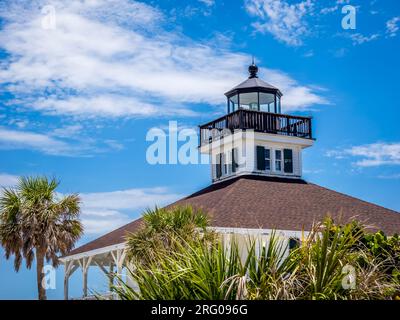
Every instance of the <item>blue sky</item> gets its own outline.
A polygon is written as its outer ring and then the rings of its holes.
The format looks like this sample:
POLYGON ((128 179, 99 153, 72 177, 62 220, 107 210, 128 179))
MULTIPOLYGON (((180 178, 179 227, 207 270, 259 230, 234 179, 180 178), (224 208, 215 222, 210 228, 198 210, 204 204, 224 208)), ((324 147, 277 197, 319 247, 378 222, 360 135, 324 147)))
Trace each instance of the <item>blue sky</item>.
MULTIPOLYGON (((60 193, 80 192, 83 202, 82 219, 87 231, 79 243, 84 243, 139 216, 144 208, 168 203, 210 184, 208 165, 151 165, 146 162, 146 134, 151 127, 165 128, 170 120, 176 120, 181 128, 193 128, 226 112, 223 93, 248 77, 246 69, 253 54, 260 69, 260 77, 281 89, 284 95, 282 102, 282 112, 313 116, 316 144, 304 153, 304 179, 399 211, 398 191, 400 187, 400 133, 398 126, 400 92, 399 88, 400 6, 396 0, 354 1, 223 0, 159 1, 137 2, 125 0, 67 1, 16 1, 0 2, 0 186, 12 186, 18 176, 43 174, 60 178, 60 193), (346 3, 356 7, 356 30, 343 30, 341 22, 343 15, 341 9, 346 3), (55 8, 55 26, 46 20, 55 8)), ((17 275, 12 268, 12 261, 6 261, 0 248, 0 298, 36 298, 35 271, 21 270, 17 275)), ((48 291, 49 298, 62 298, 62 267, 57 273, 57 289, 48 291)), ((71 294, 77 296, 81 293, 80 275, 76 273, 71 279, 71 294)), ((92 283, 100 275, 92 275, 92 283)))

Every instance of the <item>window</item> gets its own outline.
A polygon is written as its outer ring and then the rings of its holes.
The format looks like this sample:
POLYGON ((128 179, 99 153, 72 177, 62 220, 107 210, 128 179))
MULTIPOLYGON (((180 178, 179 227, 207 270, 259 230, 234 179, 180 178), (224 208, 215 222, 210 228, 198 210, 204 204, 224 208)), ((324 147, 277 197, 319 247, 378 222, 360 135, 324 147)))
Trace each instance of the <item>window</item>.
POLYGON ((271 151, 270 149, 266 149, 264 150, 265 158, 265 170, 271 170, 271 151))
POLYGON ((261 171, 265 170, 265 148, 262 146, 257 146, 256 149, 257 168, 257 170, 261 171))
POLYGON ((229 171, 228 173, 228 162, 226 161, 227 159, 226 160, 226 155, 224 152, 222 155, 222 161, 223 175, 228 175, 229 171))
POLYGON ((277 111, 275 111, 279 114, 281 114, 281 107, 280 98, 277 94, 276 99, 276 107, 277 111))
POLYGON ((293 151, 290 149, 284 149, 284 172, 287 173, 293 173, 293 151))
POLYGON ((240 108, 254 110, 259 110, 258 101, 258 92, 251 92, 249 93, 241 93, 239 99, 240 104, 240 108))
POLYGON ((238 110, 239 107, 238 102, 238 95, 233 95, 235 96, 230 97, 228 103, 229 103, 228 108, 229 108, 229 112, 233 112, 237 110, 238 110))
POLYGON ((275 95, 270 93, 259 92, 259 98, 260 110, 266 112, 275 112, 275 95))
POLYGON ((231 172, 236 172, 238 167, 238 162, 237 164, 238 158, 237 148, 233 148, 231 152, 231 172))
POLYGON ((221 167, 222 159, 222 153, 216 155, 216 161, 215 168, 216 178, 219 179, 222 175, 222 165, 221 167))
POLYGON ((275 150, 275 171, 282 171, 282 150, 275 150))

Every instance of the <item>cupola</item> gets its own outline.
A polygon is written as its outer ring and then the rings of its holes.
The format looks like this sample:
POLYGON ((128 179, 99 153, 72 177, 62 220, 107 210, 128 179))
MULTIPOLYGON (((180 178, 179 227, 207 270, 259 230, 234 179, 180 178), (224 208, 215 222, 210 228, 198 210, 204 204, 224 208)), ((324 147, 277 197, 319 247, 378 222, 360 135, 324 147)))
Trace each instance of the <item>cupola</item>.
POLYGON ((281 114, 281 101, 282 94, 279 89, 268 83, 258 78, 258 68, 254 62, 248 67, 249 76, 246 80, 224 94, 227 98, 227 113, 235 112, 240 109, 244 109, 269 112, 281 114))

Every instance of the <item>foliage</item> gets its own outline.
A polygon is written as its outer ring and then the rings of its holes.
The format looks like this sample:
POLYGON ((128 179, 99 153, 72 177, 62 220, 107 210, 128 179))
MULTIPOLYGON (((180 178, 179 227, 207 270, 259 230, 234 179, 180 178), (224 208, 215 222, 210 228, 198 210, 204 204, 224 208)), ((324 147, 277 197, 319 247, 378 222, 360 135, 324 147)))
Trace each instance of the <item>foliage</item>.
POLYGON ((171 235, 178 236, 183 239, 197 238, 197 234, 195 230, 205 231, 208 224, 208 220, 207 215, 200 210, 194 210, 191 206, 185 207, 175 207, 168 210, 166 209, 155 208, 155 210, 148 210, 143 215, 143 226, 138 232, 128 235, 127 240, 129 258, 139 259, 142 264, 152 261, 154 255, 162 250, 171 251, 171 246, 176 244, 172 239, 171 235))
MULTIPOLYGON (((235 235, 230 239, 207 231, 204 226, 200 234, 192 225, 191 234, 182 231, 182 223, 177 228, 172 219, 167 223, 161 223, 162 228, 155 228, 150 238, 157 240, 144 251, 137 251, 134 243, 138 238, 133 236, 129 237, 130 247, 134 249, 130 256, 136 269, 130 270, 130 275, 137 285, 139 290, 135 290, 121 281, 113 289, 121 299, 265 299, 394 299, 399 292, 400 284, 387 270, 395 267, 392 254, 397 252, 398 238, 386 238, 385 242, 379 235, 370 236, 366 234, 362 225, 358 223, 339 225, 329 218, 320 223, 314 225, 311 231, 301 242, 300 246, 288 252, 287 241, 274 232, 266 238, 259 237, 247 237, 244 249, 241 241, 235 235), (145 252, 151 253, 143 259, 145 252), (379 241, 379 249, 375 244, 379 241)), ((152 231, 151 221, 157 221, 156 226, 160 226, 159 219, 147 219, 147 229, 152 231)), ((164 211, 162 215, 168 215, 168 211, 164 211)), ((188 216, 194 215, 192 210, 188 216)))
POLYGON ((43 275, 42 270, 45 260, 57 266, 59 262, 58 255, 64 255, 68 253, 82 234, 82 226, 79 220, 80 200, 77 194, 68 195, 60 199, 57 196, 56 189, 59 184, 54 178, 50 180, 45 177, 21 177, 16 187, 3 189, 0 199, 0 242, 4 249, 7 260, 14 254, 14 268, 18 271, 24 258, 27 268, 31 268, 35 255, 37 264, 37 282, 40 299, 46 299, 45 292, 41 284, 43 275))

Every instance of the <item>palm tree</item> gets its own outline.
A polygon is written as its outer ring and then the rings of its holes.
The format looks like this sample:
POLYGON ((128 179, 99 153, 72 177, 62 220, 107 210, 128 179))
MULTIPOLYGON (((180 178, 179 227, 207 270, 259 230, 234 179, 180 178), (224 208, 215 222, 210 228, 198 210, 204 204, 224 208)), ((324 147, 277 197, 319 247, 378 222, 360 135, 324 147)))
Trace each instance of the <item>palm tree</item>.
POLYGON ((51 261, 54 268, 59 264, 58 255, 66 255, 73 247, 82 234, 83 228, 79 220, 80 206, 80 198, 76 193, 60 198, 56 191, 59 184, 54 178, 50 180, 45 177, 21 177, 15 188, 4 188, 0 198, 0 243, 4 247, 6 259, 14 255, 14 267, 17 273, 21 265, 22 259, 25 259, 27 268, 30 269, 36 254, 38 296, 40 300, 46 300, 46 291, 42 284, 44 260, 51 261))
POLYGON ((169 251, 174 242, 171 242, 171 235, 177 236, 183 239, 196 238, 197 234, 196 229, 204 233, 209 223, 208 216, 200 210, 194 209, 189 206, 177 206, 169 209, 155 207, 155 210, 148 210, 142 215, 143 223, 142 228, 136 233, 129 234, 127 238, 128 250, 128 258, 131 259, 135 258, 140 260, 144 264, 150 261, 156 252, 163 250, 169 251))

